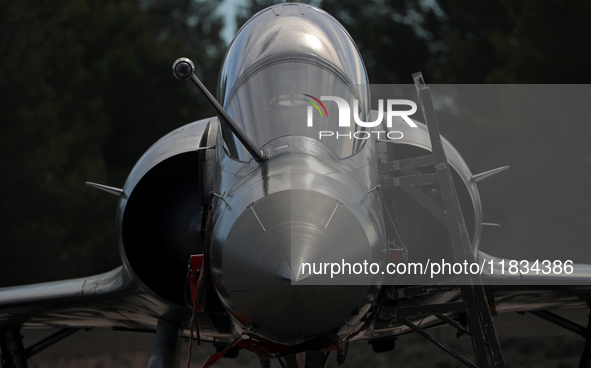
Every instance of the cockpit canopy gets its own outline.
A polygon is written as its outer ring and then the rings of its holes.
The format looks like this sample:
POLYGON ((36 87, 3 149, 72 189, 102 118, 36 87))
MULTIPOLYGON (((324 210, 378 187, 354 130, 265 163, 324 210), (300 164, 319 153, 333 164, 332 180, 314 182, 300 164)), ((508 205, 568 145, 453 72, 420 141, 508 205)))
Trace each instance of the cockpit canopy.
MULTIPOLYGON (((359 116, 363 120, 369 113, 369 93, 366 70, 358 51, 350 36, 334 18, 320 9, 304 4, 287 3, 274 6, 259 12, 242 27, 226 53, 219 78, 218 100, 246 133, 259 147, 278 137, 289 135, 302 135, 318 139, 320 130, 344 134, 356 131, 357 127, 351 118, 349 127, 339 127, 339 111, 336 103, 329 100, 322 101, 326 110, 318 108, 320 104, 313 97, 319 99, 323 96, 336 96, 347 100, 353 113, 354 100, 358 100, 359 116), (312 117, 313 127, 308 126, 312 117)), ((355 139, 337 139, 333 137, 326 137, 321 140, 326 144, 341 158, 354 154, 356 150, 355 139)), ((240 159, 250 159, 249 154, 230 131, 224 131, 224 138, 228 149, 233 156, 240 159)))

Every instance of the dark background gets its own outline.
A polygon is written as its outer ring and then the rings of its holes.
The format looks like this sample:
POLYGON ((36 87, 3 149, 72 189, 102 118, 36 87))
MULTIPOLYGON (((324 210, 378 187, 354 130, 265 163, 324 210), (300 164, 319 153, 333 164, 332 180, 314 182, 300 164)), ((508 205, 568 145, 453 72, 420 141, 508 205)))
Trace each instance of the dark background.
MULTIPOLYGON (((217 76, 226 45, 220 34, 224 24, 224 15, 216 12, 220 1, 145 0, 141 1, 98 1, 58 0, 48 3, 0 0, 0 173, 0 287, 90 275, 112 269, 120 264, 114 231, 115 197, 84 186, 84 180, 120 187, 139 156, 161 136, 182 125, 213 114, 192 86, 172 79, 171 64, 178 56, 189 56, 196 64, 198 75, 212 92, 216 90, 217 76)), ((351 34, 363 56, 372 83, 411 83, 410 74, 422 70, 429 83, 520 83, 545 84, 590 83, 591 2, 542 0, 502 1, 435 0, 413 1, 326 1, 319 2, 322 8, 337 18, 351 34)), ((543 241, 560 249, 588 249, 591 232, 591 147, 591 124, 584 120, 558 122, 556 126, 542 127, 524 117, 521 124, 512 124, 509 134, 502 120, 482 121, 460 126, 441 122, 443 132, 463 154, 474 173, 511 164, 512 170, 481 185, 486 221, 503 223, 503 228, 485 230, 484 250, 505 257, 494 250, 502 243, 517 249, 517 258, 535 254, 536 245, 543 241), (551 139, 547 130, 560 131, 551 139)), ((579 347, 543 337, 548 344, 519 347, 524 366, 531 362, 532 354, 546 349, 562 356, 578 355, 579 347)), ((238 10, 238 25, 271 2, 245 0, 238 10)), ((416 362, 417 355, 425 355, 424 362, 429 364, 434 347, 417 347, 409 362, 416 362)), ((559 359, 541 357, 537 361, 560 367, 559 359)), ((447 360, 437 367, 457 366, 447 360)))
MULTIPOLYGON (((11 285, 88 275, 120 265, 113 224, 116 198, 84 186, 84 180, 120 187, 136 160, 157 139, 176 127, 213 114, 192 87, 171 77, 171 62, 181 55, 192 58, 205 85, 215 92, 221 59, 227 47, 220 34, 224 24, 223 12, 216 12, 220 1, 151 0, 139 1, 93 1, 61 0, 42 5, 35 1, 0 1, 0 152, 1 158, 0 285, 11 285)), ((351 34, 365 59, 371 83, 410 83, 410 74, 422 70, 429 83, 590 83, 591 65, 589 56, 591 3, 587 1, 459 1, 455 0, 411 1, 347 1, 325 0, 319 5, 338 19, 351 34)), ((512 171, 481 185, 486 222, 501 222, 505 228, 486 230, 483 248, 493 253, 499 243, 523 250, 517 256, 526 257, 537 242, 545 241, 560 247, 589 247, 591 196, 586 194, 591 182, 591 125, 584 121, 565 121, 558 139, 548 140, 547 131, 558 127, 538 127, 535 121, 524 119, 507 133, 501 121, 458 125, 441 123, 443 132, 463 154, 474 173, 505 165, 512 165, 512 171)), ((237 10, 238 26, 271 1, 244 1, 237 10)))

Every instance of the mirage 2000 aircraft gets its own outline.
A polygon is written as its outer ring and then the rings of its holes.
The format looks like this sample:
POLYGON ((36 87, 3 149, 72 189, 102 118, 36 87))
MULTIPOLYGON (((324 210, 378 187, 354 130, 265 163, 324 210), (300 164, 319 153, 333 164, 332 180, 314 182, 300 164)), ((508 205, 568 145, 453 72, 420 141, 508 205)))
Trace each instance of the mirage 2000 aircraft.
MULTIPOLYGON (((156 332, 156 346, 148 367, 172 367, 179 336, 214 344, 219 352, 209 357, 205 367, 241 348, 258 355, 264 368, 277 363, 284 367, 323 367, 330 355, 345 364, 348 343, 369 342, 376 351, 392 350, 397 335, 416 332, 470 367, 506 366, 490 313, 535 310, 542 317, 585 335, 589 331, 548 311, 555 308, 587 308, 591 292, 590 266, 566 264, 538 274, 526 273, 522 264, 511 272, 502 272, 509 261, 479 252, 482 210, 476 183, 506 169, 501 168, 473 175, 458 152, 439 133, 429 88, 420 73, 413 76, 417 95, 383 101, 371 111, 369 83, 363 61, 349 34, 332 16, 313 6, 290 2, 266 8, 243 25, 228 49, 220 72, 217 101, 201 84, 189 59, 182 58, 173 63, 173 74, 198 86, 218 115, 180 127, 159 140, 139 159, 122 188, 87 183, 118 197, 116 225, 122 265, 110 272, 83 278, 0 289, 0 337, 3 367, 27 367, 27 357, 81 328, 100 327, 156 332), (408 267, 438 258, 453 260, 464 272, 427 280, 400 277, 408 267), (472 337, 475 362, 470 361, 430 334, 429 329, 447 324, 472 337), (61 329, 47 340, 24 349, 20 329, 47 327, 61 329), (486 272, 465 272, 467 263, 489 266, 486 272), (424 124, 410 117, 420 108, 424 124), (398 270, 391 280, 383 270, 398 270)), ((591 344, 586 344, 581 366, 589 365, 591 344)))

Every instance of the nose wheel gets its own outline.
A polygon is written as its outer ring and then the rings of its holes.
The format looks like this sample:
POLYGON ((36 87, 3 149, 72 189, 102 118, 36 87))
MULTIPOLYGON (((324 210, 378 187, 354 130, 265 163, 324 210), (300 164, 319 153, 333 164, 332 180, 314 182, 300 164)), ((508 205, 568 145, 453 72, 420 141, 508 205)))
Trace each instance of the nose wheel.
MULTIPOLYGON (((303 352, 300 353, 289 355, 278 359, 282 367, 283 368, 320 368, 324 367, 328 359, 329 352, 303 352)), ((268 366, 263 365, 263 368, 270 367, 270 365, 268 366)))

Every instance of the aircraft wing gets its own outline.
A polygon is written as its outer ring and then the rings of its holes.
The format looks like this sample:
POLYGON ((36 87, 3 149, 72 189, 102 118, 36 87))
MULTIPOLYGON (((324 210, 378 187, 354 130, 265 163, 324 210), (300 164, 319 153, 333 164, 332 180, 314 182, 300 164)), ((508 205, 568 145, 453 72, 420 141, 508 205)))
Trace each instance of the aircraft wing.
POLYGON ((26 327, 41 327, 45 326, 64 327, 115 327, 154 330, 159 316, 165 314, 168 307, 154 299, 145 296, 135 281, 128 277, 122 266, 111 271, 89 277, 21 286, 8 287, 0 289, 0 325, 22 325, 26 327))

